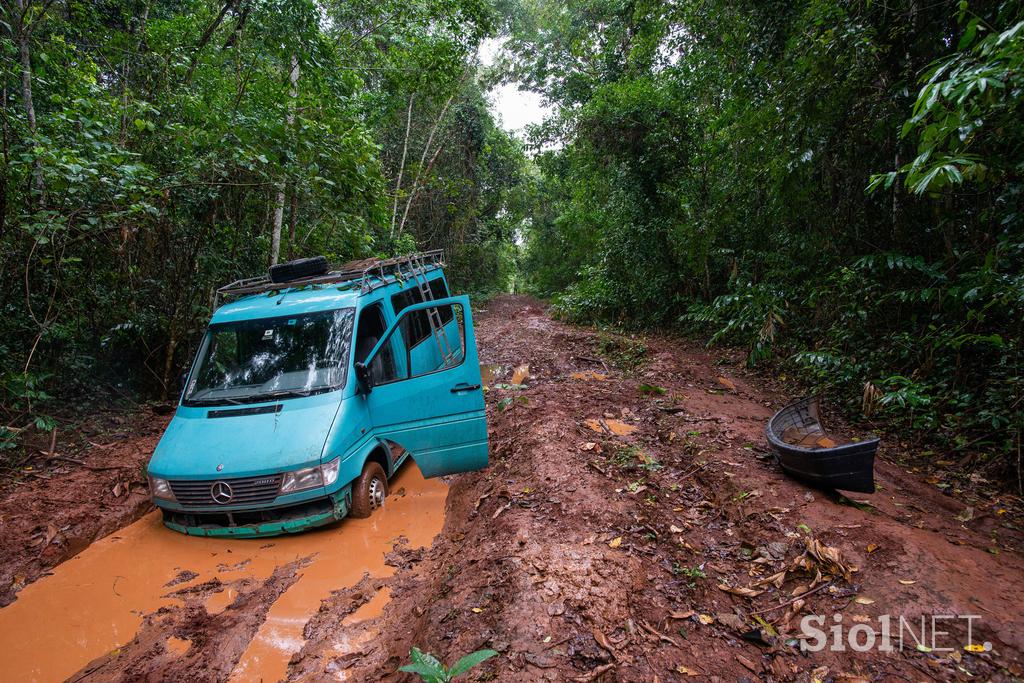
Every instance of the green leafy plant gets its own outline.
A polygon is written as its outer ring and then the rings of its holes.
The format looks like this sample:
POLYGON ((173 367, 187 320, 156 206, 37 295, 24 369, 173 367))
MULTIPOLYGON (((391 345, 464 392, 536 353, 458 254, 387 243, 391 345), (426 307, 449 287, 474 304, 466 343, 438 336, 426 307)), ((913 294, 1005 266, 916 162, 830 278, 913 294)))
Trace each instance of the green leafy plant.
POLYGON ((647 347, 642 341, 634 337, 607 332, 603 332, 598 339, 598 351, 614 365, 626 371, 634 370, 642 364, 647 354, 647 347))
POLYGON ((411 663, 400 667, 400 671, 417 674, 424 683, 447 683, 490 658, 496 656, 498 652, 488 649, 479 650, 462 657, 450 668, 445 666, 440 660, 430 653, 425 653, 413 646, 410 655, 411 663))

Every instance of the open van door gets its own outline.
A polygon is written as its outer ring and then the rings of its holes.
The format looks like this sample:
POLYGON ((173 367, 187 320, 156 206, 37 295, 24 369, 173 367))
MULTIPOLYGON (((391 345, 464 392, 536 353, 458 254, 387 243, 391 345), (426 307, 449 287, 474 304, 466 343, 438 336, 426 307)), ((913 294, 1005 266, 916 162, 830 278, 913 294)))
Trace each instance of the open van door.
POLYGON ((405 308, 367 357, 365 364, 357 364, 355 373, 377 437, 395 442, 411 453, 425 478, 482 469, 488 464, 487 428, 481 378, 468 296, 459 296, 419 303, 405 308), (436 324, 427 338, 422 338, 422 317, 434 308, 439 312, 429 312, 436 324))

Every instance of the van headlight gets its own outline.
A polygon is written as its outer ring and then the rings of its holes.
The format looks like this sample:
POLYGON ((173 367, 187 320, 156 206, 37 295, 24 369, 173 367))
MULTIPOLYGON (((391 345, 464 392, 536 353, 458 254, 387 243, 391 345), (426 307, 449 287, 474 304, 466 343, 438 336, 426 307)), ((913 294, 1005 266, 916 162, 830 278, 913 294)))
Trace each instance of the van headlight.
POLYGON ((340 457, 321 465, 288 472, 284 473, 280 493, 282 494, 296 492, 323 486, 329 486, 337 480, 340 467, 340 457))
POLYGON ((169 483, 166 479, 161 478, 149 475, 149 484, 151 495, 154 499, 160 499, 170 501, 176 501, 175 497, 169 483))

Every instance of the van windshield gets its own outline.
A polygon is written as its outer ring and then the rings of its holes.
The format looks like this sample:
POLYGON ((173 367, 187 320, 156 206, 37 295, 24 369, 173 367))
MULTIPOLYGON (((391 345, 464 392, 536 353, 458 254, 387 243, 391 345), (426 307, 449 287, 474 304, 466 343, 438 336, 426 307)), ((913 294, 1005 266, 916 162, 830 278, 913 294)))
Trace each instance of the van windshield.
POLYGON ((200 350, 185 395, 185 405, 203 405, 249 403, 315 394, 340 388, 345 384, 354 317, 353 309, 347 308, 299 315, 257 319, 211 325, 200 350))

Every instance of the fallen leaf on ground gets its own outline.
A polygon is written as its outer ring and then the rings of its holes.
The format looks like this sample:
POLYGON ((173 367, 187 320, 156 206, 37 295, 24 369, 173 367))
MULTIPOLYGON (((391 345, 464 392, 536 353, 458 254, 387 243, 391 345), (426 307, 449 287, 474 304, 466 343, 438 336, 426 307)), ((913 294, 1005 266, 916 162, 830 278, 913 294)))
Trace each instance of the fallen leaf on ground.
POLYGON ((720 385, 724 387, 730 391, 736 391, 736 386, 734 382, 724 377, 720 376, 715 379, 720 385))
POLYGON ((912 585, 916 583, 916 581, 914 580, 898 579, 899 583, 903 585, 912 585))
POLYGON ((593 637, 599 646, 611 654, 614 654, 614 648, 603 632, 595 628, 593 631, 593 637))
POLYGON ((674 534, 679 534, 684 532, 684 529, 676 526, 674 525, 670 525, 670 532, 674 534))
POLYGON ((742 655, 736 655, 736 658, 741 664, 752 672, 758 673, 762 670, 756 664, 747 658, 742 655))
POLYGON ((879 546, 876 544, 872 543, 868 545, 866 549, 868 553, 872 553, 876 551, 877 550, 879 546))
POLYGON ((691 677, 695 677, 700 675, 699 673, 692 670, 682 665, 680 665, 675 668, 677 673, 691 677))
POLYGON ((974 515, 974 511, 973 507, 967 506, 961 513, 956 516, 956 519, 961 522, 967 522, 972 520, 974 515))
POLYGON ((710 625, 715 619, 709 615, 703 614, 698 615, 698 619, 700 623, 706 625, 710 625))
POLYGON ((637 427, 615 419, 608 419, 606 422, 608 429, 617 436, 626 436, 631 434, 637 430, 637 427))
POLYGON ((718 588, 723 591, 731 594, 749 598, 757 597, 765 591, 762 590, 757 590, 746 587, 738 586, 740 587, 733 587, 726 584, 719 584, 718 588))
POLYGON ((607 545, 611 548, 617 548, 621 546, 623 538, 619 536, 610 541, 607 545))
POLYGON ((805 541, 807 552, 819 562, 825 572, 835 575, 841 576, 848 582, 852 582, 852 572, 855 570, 845 562, 840 552, 837 548, 826 545, 816 539, 807 538, 805 541))
POLYGON ((471 610, 472 612, 477 613, 482 613, 484 610, 481 608, 477 607, 473 607, 471 610))
POLYGON ((980 653, 985 652, 984 645, 980 644, 972 643, 964 646, 964 650, 968 652, 976 653, 980 653))
POLYGON ((854 599, 856 603, 864 605, 870 605, 875 603, 875 600, 865 596, 858 596, 854 599))
POLYGON ((592 380, 597 381, 604 381, 608 378, 606 375, 592 371, 587 371, 583 372, 577 372, 571 373, 570 377, 577 380, 588 381, 592 380))
POLYGON ((715 615, 715 621, 734 630, 740 630, 745 625, 745 621, 735 614, 731 613, 720 613, 715 615))
POLYGON ((686 611, 675 611, 670 614, 670 617, 674 619, 687 619, 693 616, 696 613, 692 610, 688 610, 686 611))

